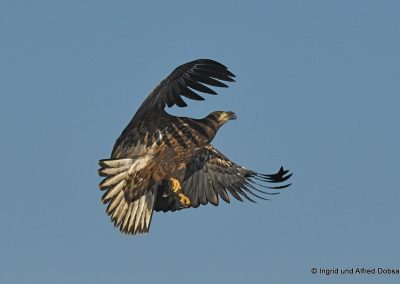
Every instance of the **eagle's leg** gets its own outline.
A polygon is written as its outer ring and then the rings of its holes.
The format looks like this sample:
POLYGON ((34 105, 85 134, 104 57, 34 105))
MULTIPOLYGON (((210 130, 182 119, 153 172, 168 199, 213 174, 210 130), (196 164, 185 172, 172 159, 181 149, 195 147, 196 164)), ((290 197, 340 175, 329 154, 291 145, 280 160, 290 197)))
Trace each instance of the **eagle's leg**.
POLYGON ((174 178, 170 178, 169 181, 171 190, 175 193, 177 193, 180 199, 180 203, 184 206, 187 207, 189 206, 191 202, 189 198, 181 192, 181 186, 179 180, 174 178))

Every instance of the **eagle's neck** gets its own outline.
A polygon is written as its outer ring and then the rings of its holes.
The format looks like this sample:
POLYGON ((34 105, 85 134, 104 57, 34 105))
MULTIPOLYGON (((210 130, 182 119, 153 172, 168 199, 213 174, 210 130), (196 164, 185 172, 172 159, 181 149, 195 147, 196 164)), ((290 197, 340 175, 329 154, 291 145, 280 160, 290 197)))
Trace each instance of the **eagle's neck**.
POLYGON ((205 136, 204 134, 205 144, 208 144, 213 140, 219 129, 223 124, 221 124, 218 120, 218 119, 214 113, 212 113, 205 117, 206 118, 196 120, 199 126, 203 129, 206 134, 205 136))

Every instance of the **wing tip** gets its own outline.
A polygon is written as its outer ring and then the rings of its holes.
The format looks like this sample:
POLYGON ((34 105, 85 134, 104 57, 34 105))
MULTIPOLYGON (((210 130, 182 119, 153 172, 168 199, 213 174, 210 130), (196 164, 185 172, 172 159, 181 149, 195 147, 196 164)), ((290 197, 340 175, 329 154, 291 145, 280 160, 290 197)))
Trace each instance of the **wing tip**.
POLYGON ((192 90, 202 93, 206 93, 212 95, 217 95, 217 92, 207 86, 227 88, 225 87, 229 87, 220 81, 235 82, 233 78, 237 77, 233 73, 229 71, 227 67, 218 61, 210 59, 196 59, 181 65, 176 68, 160 84, 162 88, 155 88, 159 91, 154 92, 156 97, 152 99, 154 103, 156 100, 161 104, 157 105, 162 108, 166 106, 170 108, 175 105, 178 107, 185 107, 188 105, 182 100, 181 95, 195 100, 201 100, 202 97, 192 90))

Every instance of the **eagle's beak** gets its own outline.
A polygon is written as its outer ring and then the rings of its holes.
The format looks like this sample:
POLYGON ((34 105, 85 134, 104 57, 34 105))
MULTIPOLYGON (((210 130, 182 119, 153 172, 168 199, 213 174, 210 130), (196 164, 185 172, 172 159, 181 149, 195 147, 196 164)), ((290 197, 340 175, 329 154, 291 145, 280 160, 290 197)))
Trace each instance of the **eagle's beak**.
POLYGON ((229 120, 233 120, 237 118, 236 114, 234 112, 230 111, 226 112, 227 115, 229 120))

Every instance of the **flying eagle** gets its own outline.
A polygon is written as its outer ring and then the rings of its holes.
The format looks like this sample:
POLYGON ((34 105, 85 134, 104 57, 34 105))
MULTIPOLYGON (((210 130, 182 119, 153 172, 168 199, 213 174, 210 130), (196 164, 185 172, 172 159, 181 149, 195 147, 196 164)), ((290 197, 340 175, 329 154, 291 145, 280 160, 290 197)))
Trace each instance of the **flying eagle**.
POLYGON ((200 204, 205 205, 209 203, 217 206, 220 198, 230 204, 230 195, 241 202, 244 198, 253 202, 253 197, 267 199, 260 194, 278 194, 278 192, 265 192, 260 188, 281 189, 287 187, 291 184, 283 184, 291 175, 282 166, 276 174, 261 174, 245 168, 231 161, 210 144, 220 127, 228 121, 236 118, 236 113, 229 111, 215 111, 202 119, 172 116, 165 111, 166 106, 171 107, 175 105, 182 108, 187 106, 182 96, 195 100, 205 100, 196 91, 216 95, 215 91, 206 86, 227 87, 222 81, 233 82, 235 75, 230 72, 227 67, 218 62, 208 59, 199 59, 179 66, 151 92, 115 143, 110 159, 99 160, 99 175, 105 177, 98 187, 105 192, 102 198, 103 203, 108 205, 106 212, 119 230, 127 234, 148 233, 153 211, 174 211, 190 207, 197 208, 200 204), (266 186, 272 182, 275 186, 266 186))

